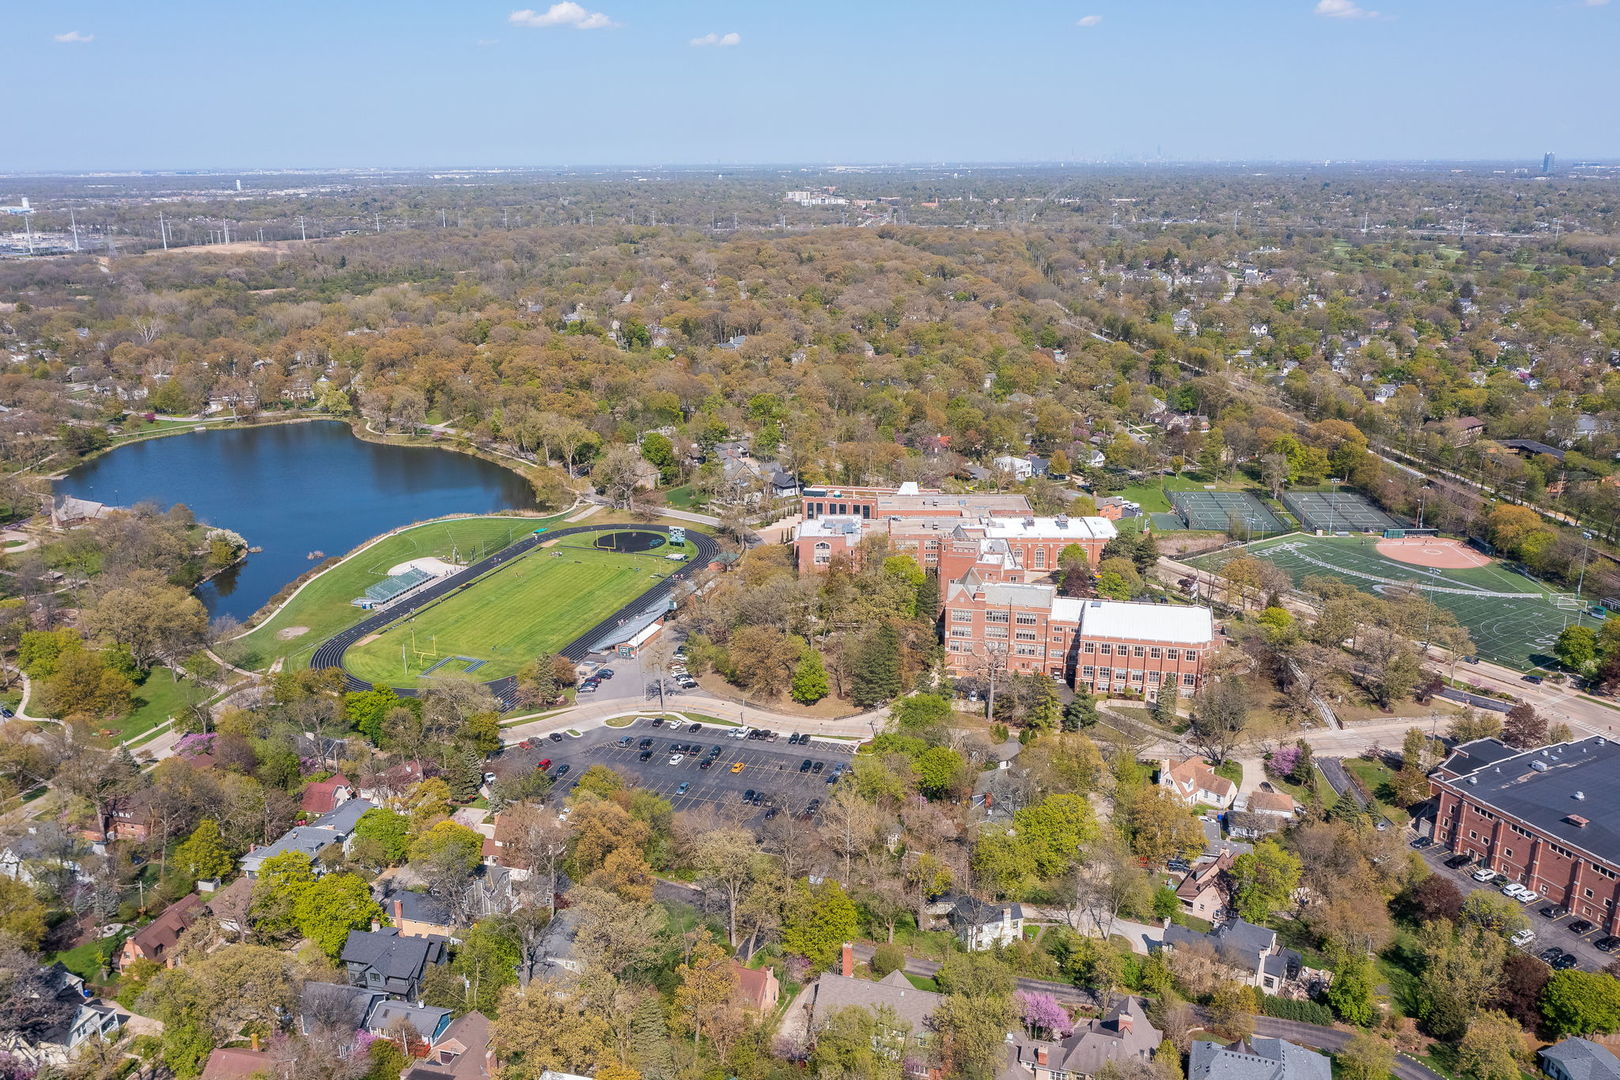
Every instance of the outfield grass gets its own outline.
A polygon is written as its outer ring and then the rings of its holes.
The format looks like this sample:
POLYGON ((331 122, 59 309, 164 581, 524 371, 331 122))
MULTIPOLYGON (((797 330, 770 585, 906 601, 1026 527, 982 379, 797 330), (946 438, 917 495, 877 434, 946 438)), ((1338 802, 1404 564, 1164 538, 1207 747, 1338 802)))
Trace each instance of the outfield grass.
POLYGON ((387 577, 391 567, 416 558, 458 556, 462 562, 486 555, 522 538, 534 529, 560 521, 560 516, 548 518, 489 516, 445 520, 410 527, 362 551, 313 579, 276 615, 234 643, 242 652, 238 666, 258 670, 281 658, 288 669, 307 667, 308 657, 323 640, 368 615, 350 602, 367 588, 387 577))
MULTIPOLYGON (((411 687, 425 670, 445 656, 467 656, 485 662, 470 673, 480 682, 511 675, 536 657, 554 652, 668 575, 674 567, 657 555, 615 554, 565 542, 539 548, 500 567, 472 585, 399 622, 345 653, 345 666, 361 680, 411 687)), ((465 666, 459 662, 440 667, 434 675, 458 673, 465 666)))
POLYGON ((1213 569, 1240 552, 1263 558, 1285 570, 1296 584, 1311 574, 1335 577, 1367 592, 1385 592, 1393 584, 1414 586, 1437 605, 1452 613, 1469 632, 1480 656, 1522 670, 1556 664, 1551 649, 1563 627, 1576 623, 1596 628, 1602 624, 1578 609, 1557 606, 1558 590, 1510 570, 1500 562, 1479 568, 1432 570, 1387 559, 1375 551, 1376 538, 1367 536, 1317 537, 1297 533, 1187 560, 1202 569, 1213 569))

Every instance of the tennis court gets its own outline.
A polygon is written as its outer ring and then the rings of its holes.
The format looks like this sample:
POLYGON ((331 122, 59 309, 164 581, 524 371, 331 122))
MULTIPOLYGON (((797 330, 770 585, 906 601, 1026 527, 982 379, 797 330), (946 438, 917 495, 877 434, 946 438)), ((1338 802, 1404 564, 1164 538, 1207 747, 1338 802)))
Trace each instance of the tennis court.
POLYGON ((1287 527, 1261 500, 1249 492, 1207 491, 1178 491, 1170 493, 1170 501, 1176 512, 1189 529, 1267 536, 1286 531, 1287 527))
POLYGON ((1400 585, 1418 589, 1438 606, 1452 613, 1470 633, 1479 656, 1522 670, 1553 664, 1552 647, 1563 627, 1577 623, 1597 628, 1602 621, 1588 615, 1578 597, 1557 591, 1496 561, 1485 567, 1439 570, 1393 561, 1378 554, 1373 536, 1313 536, 1293 534, 1191 559, 1192 564, 1211 571, 1236 554, 1248 554, 1270 561, 1287 572, 1296 585, 1310 575, 1332 576, 1371 593, 1385 594, 1400 585))
POLYGON ((1302 529, 1311 532, 1382 532, 1403 527, 1401 523, 1361 495, 1353 492, 1302 492, 1286 492, 1280 497, 1284 507, 1299 520, 1302 529))

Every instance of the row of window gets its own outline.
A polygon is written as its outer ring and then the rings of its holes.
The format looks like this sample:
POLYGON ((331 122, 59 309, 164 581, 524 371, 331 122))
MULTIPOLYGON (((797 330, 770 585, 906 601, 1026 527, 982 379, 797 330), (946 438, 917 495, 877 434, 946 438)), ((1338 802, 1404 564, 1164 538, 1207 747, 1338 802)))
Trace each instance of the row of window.
MULTIPOLYGON (((1107 689, 1110 680, 1122 688, 1128 683, 1146 683, 1156 686, 1160 681, 1162 672, 1136 670, 1083 667, 1080 672, 1080 679, 1087 682, 1098 681, 1100 688, 1107 689)), ((1182 686, 1191 687, 1196 686, 1196 673, 1188 672, 1181 675, 1182 686)), ((1168 674, 1167 682, 1174 682, 1176 676, 1173 672, 1168 674)))
POLYGON ((871 505, 848 504, 840 502, 807 502, 806 507, 806 518, 815 518, 825 515, 850 515, 857 514, 864 518, 871 518, 871 505))
POLYGON ((1081 652, 1105 655, 1133 656, 1138 658, 1165 659, 1172 661, 1179 660, 1185 654, 1186 659, 1193 660, 1198 654, 1196 649, 1185 649, 1119 645, 1117 649, 1114 645, 1107 643, 1098 644, 1090 642, 1082 642, 1081 652))

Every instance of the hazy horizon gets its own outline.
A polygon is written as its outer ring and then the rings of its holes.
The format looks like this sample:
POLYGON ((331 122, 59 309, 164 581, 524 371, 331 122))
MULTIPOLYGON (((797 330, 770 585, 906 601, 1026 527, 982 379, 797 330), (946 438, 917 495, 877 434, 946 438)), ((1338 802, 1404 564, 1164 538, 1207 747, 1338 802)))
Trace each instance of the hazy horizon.
POLYGON ((1606 78, 1620 34, 1620 4, 1596 0, 1240 0, 1220 5, 1181 0, 1034 0, 1003 8, 965 2, 865 4, 844 0, 782 10, 737 0, 655 4, 648 0, 567 1, 530 8, 481 0, 459 5, 287 2, 267 17, 259 9, 170 0, 159 9, 81 0, 14 11, 7 20, 12 51, 0 84, 16 103, 6 164, 16 173, 257 169, 602 168, 868 164, 1232 164, 1534 162, 1550 150, 1563 162, 1620 158, 1620 110, 1606 78))

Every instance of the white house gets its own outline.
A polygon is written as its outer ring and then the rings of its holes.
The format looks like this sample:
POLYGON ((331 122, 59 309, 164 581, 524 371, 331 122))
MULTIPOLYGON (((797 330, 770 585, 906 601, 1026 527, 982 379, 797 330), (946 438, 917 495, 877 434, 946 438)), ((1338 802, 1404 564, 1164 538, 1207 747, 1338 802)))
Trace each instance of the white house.
POLYGON ((1016 481, 1022 481, 1030 479, 1034 474, 1034 464, 1026 458, 1009 455, 1002 455, 993 459, 992 463, 995 469, 1008 473, 1016 481))
POLYGON ((1188 757, 1164 759, 1161 766, 1159 783, 1187 805, 1205 805, 1226 809, 1232 807, 1238 793, 1238 785, 1220 775, 1202 758, 1188 757))

